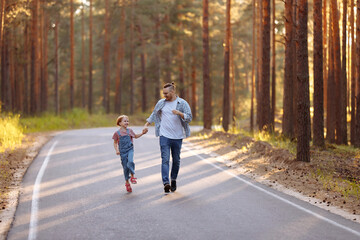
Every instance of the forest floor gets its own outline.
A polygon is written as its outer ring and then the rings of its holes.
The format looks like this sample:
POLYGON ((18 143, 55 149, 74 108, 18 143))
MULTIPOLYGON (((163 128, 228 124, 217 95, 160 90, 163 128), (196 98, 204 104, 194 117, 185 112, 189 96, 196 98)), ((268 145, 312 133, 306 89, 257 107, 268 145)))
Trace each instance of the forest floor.
POLYGON ((335 145, 327 145, 327 149, 319 149, 311 146, 311 159, 310 163, 296 161, 296 156, 287 149, 275 147, 269 143, 264 141, 257 141, 253 138, 240 134, 231 134, 219 131, 202 131, 187 140, 209 153, 214 153, 218 160, 223 162, 230 168, 239 173, 273 188, 294 196, 315 205, 340 215, 353 221, 360 223, 360 150, 353 149, 351 150, 345 149, 335 145))
MULTIPOLYGON (((323 208, 341 215, 347 218, 360 223, 360 150, 347 151, 335 146, 329 145, 326 150, 311 148, 311 163, 296 161, 293 153, 286 149, 277 148, 265 141, 257 141, 250 137, 240 134, 231 134, 218 131, 207 131, 203 130, 186 140, 209 153, 215 153, 228 167, 257 181, 284 192, 290 194, 323 208)), ((51 139, 54 133, 49 132, 45 133, 27 134, 20 147, 0 154, 0 239, 4 239, 10 226, 16 209, 19 192, 22 179, 28 167, 46 142, 51 139)))

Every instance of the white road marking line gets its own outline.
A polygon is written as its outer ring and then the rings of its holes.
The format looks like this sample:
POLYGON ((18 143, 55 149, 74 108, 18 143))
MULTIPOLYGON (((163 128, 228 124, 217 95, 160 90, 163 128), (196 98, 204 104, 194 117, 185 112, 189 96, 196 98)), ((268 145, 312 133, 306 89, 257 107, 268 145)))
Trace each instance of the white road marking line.
POLYGON ((34 185, 32 198, 31 211, 31 216, 29 226, 29 231, 28 240, 32 240, 36 239, 37 235, 37 231, 38 217, 39 202, 40 184, 46 168, 50 159, 50 155, 51 155, 54 148, 57 143, 57 141, 55 141, 51 147, 39 171, 34 185))
POLYGON ((215 164, 203 157, 198 154, 193 150, 187 146, 183 146, 186 150, 191 152, 196 156, 210 165, 219 170, 224 172, 233 177, 254 188, 275 198, 290 205, 311 215, 312 215, 317 218, 327 222, 335 226, 352 233, 355 235, 360 237, 360 232, 338 223, 323 216, 303 207, 292 202, 271 192, 264 189, 250 182, 231 172, 215 164))

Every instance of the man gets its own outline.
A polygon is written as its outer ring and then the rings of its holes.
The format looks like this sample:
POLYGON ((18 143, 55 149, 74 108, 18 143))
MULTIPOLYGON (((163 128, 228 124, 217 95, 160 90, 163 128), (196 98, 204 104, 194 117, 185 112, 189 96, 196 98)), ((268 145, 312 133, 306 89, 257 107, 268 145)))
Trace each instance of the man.
POLYGON ((176 182, 180 166, 180 155, 183 138, 190 136, 190 129, 189 124, 193 118, 189 104, 183 99, 177 96, 174 83, 166 83, 163 88, 163 94, 165 98, 158 101, 152 113, 145 124, 144 129, 148 130, 148 126, 155 121, 155 132, 156 136, 160 136, 160 145, 162 162, 161 171, 165 194, 170 191, 175 192, 177 187, 176 182), (171 183, 169 180, 169 172, 170 150, 171 152, 172 159, 171 178, 171 183))

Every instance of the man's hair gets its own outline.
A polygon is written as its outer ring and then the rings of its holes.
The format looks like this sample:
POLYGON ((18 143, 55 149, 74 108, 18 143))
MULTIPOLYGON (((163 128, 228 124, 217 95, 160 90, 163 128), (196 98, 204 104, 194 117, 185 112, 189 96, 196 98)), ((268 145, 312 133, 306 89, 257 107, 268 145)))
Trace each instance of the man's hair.
POLYGON ((166 83, 163 87, 165 89, 166 88, 170 88, 170 90, 175 90, 176 87, 174 82, 170 83, 166 83))
POLYGON ((128 116, 126 115, 122 115, 118 117, 116 123, 117 126, 121 126, 119 125, 123 118, 126 118, 124 117, 128 118, 128 116))

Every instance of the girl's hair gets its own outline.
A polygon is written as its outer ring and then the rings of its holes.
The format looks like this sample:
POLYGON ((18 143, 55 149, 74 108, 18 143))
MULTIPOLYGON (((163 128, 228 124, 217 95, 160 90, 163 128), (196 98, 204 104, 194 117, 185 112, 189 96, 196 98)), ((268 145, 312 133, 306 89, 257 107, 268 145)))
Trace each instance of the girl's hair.
POLYGON ((121 126, 119 125, 123 118, 126 118, 124 117, 128 118, 128 116, 126 115, 122 115, 117 118, 116 125, 121 126))
POLYGON ((170 88, 171 90, 175 90, 176 87, 174 82, 170 82, 172 83, 167 83, 162 87, 165 88, 170 88))

